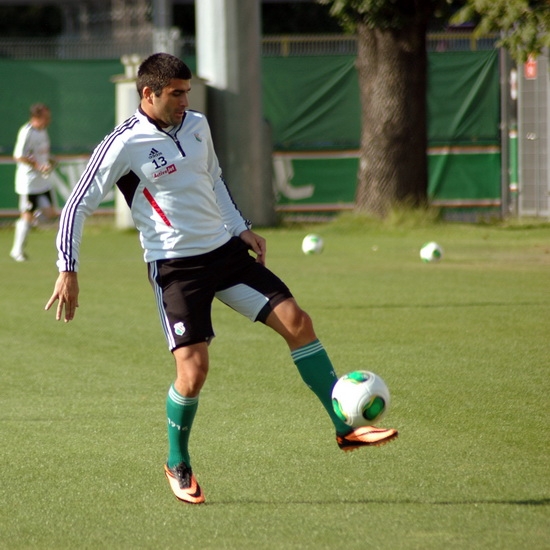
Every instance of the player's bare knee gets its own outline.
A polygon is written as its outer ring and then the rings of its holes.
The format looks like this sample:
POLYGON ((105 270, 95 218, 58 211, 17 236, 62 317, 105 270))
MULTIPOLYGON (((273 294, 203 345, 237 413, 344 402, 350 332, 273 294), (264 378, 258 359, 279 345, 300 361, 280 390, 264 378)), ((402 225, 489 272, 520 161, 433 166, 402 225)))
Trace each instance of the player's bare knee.
POLYGON ((287 318, 286 326, 288 333, 286 340, 291 349, 295 349, 311 342, 316 338, 312 320, 308 313, 296 306, 291 317, 287 318))
POLYGON ((293 298, 278 305, 267 320, 267 324, 283 336, 292 348, 308 343, 315 338, 312 320, 308 313, 301 309, 293 298))
POLYGON ((295 333, 297 337, 298 336, 308 338, 314 335, 313 322, 311 318, 308 313, 300 309, 297 316, 296 329, 295 333))
POLYGON ((206 380, 207 374, 207 369, 177 369, 177 376, 174 385, 177 392, 186 397, 196 397, 200 392, 206 380))
POLYGON ((199 393, 206 380, 209 367, 208 355, 206 345, 200 344, 196 345, 178 348, 173 352, 176 364, 176 374, 175 389, 182 395, 188 397, 194 397, 199 393))

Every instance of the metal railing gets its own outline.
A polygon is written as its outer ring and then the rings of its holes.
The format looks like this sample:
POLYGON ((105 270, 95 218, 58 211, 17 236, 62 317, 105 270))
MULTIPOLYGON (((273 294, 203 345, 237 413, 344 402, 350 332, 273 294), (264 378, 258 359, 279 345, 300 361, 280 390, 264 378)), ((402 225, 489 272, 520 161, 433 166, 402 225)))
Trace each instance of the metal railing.
MULTIPOLYGON (((116 59, 128 53, 135 53, 144 57, 152 53, 153 43, 153 34, 149 29, 140 32, 136 31, 130 39, 114 39, 110 37, 64 37, 33 39, 0 38, 0 58, 14 59, 116 59)), ((287 36, 265 36, 262 40, 262 55, 268 57, 310 56, 323 55, 355 55, 357 51, 357 38, 353 35, 289 35, 287 36)), ((427 51, 469 51, 494 49, 498 35, 477 38, 471 33, 462 33, 451 32, 427 34, 427 51)), ((178 48, 181 55, 195 55, 195 37, 179 38, 178 48)))
POLYGON ((321 55, 353 55, 357 53, 357 40, 356 35, 284 35, 282 36, 267 36, 262 38, 262 55, 268 57, 310 56, 321 55))

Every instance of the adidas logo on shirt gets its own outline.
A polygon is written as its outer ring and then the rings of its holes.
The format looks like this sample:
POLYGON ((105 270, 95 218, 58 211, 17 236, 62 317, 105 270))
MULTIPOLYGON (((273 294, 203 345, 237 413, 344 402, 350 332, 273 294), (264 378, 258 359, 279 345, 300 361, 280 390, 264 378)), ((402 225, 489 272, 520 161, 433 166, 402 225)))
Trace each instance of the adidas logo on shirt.
POLYGON ((152 148, 148 156, 149 159, 152 159, 158 157, 162 155, 162 153, 158 151, 154 148, 152 148))

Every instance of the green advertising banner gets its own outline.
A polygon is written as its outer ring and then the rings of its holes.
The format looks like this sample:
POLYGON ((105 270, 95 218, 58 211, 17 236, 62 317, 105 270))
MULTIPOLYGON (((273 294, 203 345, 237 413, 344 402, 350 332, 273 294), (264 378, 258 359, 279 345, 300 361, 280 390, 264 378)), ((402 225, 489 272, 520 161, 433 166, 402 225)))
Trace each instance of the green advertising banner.
POLYGON ((122 64, 118 61, 104 61, 76 60, 72 61, 42 60, 35 61, 0 59, 0 80, 3 84, 0 94, 7 100, 0 102, 0 155, 12 155, 13 149, 18 130, 29 118, 29 108, 31 104, 38 102, 46 103, 52 110, 52 121, 48 131, 52 142, 52 151, 56 154, 89 154, 93 149, 113 127, 115 122, 115 88, 111 78, 124 72, 122 64))
POLYGON ((262 62, 262 86, 264 114, 272 129, 275 151, 296 151, 358 149, 361 129, 359 91, 355 66, 355 58, 351 56, 324 56, 313 57, 264 58, 262 62))
MULTIPOLYGON (((262 59, 262 82, 264 115, 271 127, 273 138, 273 171, 279 209, 312 210, 345 209, 353 206, 355 192, 361 128, 359 91, 354 55, 335 56, 269 57, 262 59)), ((498 51, 430 53, 428 67, 428 136, 429 196, 436 204, 498 204, 500 197, 500 125, 498 51)), ((18 129, 28 118, 28 108, 32 102, 43 101, 51 106, 53 117, 50 132, 53 153, 64 157, 53 177, 61 203, 83 168, 85 159, 115 124, 115 88, 111 78, 124 71, 119 61, 17 61, 0 59, 0 78, 5 84, 2 93, 10 98, 0 103, 0 209, 14 211, 18 204, 13 188, 13 162, 11 155, 18 129)))
MULTIPOLYGON (((277 201, 280 211, 344 209, 353 207, 359 154, 360 120, 359 91, 353 56, 334 56, 315 63, 309 58, 264 59, 264 110, 272 127, 275 148, 274 159, 275 186, 278 194, 277 201)), ((500 124, 498 51, 429 53, 428 76, 428 194, 434 203, 446 205, 497 205, 500 200, 500 124)))

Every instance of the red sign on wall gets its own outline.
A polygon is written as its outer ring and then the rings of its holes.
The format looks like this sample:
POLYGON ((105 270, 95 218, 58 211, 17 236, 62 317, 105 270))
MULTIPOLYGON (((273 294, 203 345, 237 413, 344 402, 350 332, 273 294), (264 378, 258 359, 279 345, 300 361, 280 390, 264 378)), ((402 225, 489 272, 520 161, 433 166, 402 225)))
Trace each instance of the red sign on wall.
POLYGON ((526 80, 533 80, 537 78, 537 61, 534 56, 530 55, 524 65, 524 76, 526 80))

